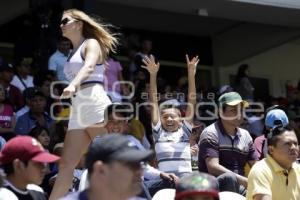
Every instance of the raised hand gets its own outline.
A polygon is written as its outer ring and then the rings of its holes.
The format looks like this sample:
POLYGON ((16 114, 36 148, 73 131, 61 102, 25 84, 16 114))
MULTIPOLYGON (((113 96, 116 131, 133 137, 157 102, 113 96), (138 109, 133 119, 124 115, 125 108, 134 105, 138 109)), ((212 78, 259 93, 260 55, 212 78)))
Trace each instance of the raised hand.
POLYGON ((199 150, 198 145, 195 145, 190 147, 191 154, 192 156, 196 156, 198 154, 199 150))
POLYGON ((150 55, 150 58, 147 56, 144 57, 142 61, 143 61, 143 63, 147 66, 141 66, 142 68, 147 69, 150 74, 154 74, 158 72, 160 64, 159 63, 155 63, 155 60, 153 55, 150 55))
POLYGON ((190 60, 188 55, 186 53, 186 61, 188 69, 188 72, 192 72, 194 75, 196 72, 197 65, 199 61, 199 60, 198 56, 193 57, 191 60, 190 60))

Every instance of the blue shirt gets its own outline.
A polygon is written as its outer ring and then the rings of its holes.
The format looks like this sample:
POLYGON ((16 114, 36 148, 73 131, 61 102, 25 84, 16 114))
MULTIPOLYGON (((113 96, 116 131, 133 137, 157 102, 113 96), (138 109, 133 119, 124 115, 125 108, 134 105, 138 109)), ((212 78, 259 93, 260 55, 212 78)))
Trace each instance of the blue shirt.
MULTIPOLYGON (((21 135, 27 135, 30 131, 31 129, 35 127, 38 123, 37 119, 32 115, 30 111, 27 112, 18 118, 15 129, 15 133, 21 135)), ((45 111, 44 116, 46 122, 45 127, 49 130, 53 123, 54 122, 52 118, 46 112, 45 111)))
POLYGON ((69 56, 64 55, 64 54, 57 50, 50 58, 48 64, 48 69, 51 70, 55 71, 57 76, 58 80, 63 81, 67 81, 67 80, 64 73, 64 67, 67 61, 68 57, 69 56))

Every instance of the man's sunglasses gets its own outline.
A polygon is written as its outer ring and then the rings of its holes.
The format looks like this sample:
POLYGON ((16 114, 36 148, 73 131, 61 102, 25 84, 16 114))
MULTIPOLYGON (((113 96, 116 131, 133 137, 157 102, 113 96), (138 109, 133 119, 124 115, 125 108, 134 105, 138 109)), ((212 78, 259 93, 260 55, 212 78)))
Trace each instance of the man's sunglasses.
POLYGON ((70 23, 78 21, 78 20, 66 18, 64 18, 60 23, 60 25, 64 25, 63 26, 70 23))

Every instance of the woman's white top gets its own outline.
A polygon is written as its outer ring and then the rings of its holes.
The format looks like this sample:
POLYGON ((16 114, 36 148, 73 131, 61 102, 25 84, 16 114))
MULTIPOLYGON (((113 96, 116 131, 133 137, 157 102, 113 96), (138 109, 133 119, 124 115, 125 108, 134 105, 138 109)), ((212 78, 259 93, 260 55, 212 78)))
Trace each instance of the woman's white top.
MULTIPOLYGON (((75 52, 70 55, 64 68, 64 72, 67 79, 67 80, 71 82, 76 76, 79 72, 80 70, 83 66, 85 61, 83 55, 83 49, 87 40, 87 39, 82 42, 82 43, 75 52)), ((80 84, 95 83, 103 83, 104 79, 104 65, 102 64, 97 64, 95 67, 95 69, 89 77, 80 84)))

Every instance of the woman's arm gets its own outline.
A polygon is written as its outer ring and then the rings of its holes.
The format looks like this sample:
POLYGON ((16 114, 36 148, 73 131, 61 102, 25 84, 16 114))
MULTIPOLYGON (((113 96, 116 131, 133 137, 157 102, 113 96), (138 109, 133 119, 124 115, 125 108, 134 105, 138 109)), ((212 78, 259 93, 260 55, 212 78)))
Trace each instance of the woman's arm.
MULTIPOLYGON (((86 42, 84 53, 85 61, 83 66, 80 70, 76 76, 71 82, 70 84, 74 85, 75 87, 79 87, 82 82, 89 77, 91 73, 93 73, 95 67, 99 60, 99 56, 101 59, 101 49, 99 44, 97 40, 93 39, 88 39, 86 42)), ((103 60, 100 60, 100 62, 103 62, 103 60)))
MULTIPOLYGON (((71 97, 74 93, 75 93, 76 89, 80 88, 80 84, 92 74, 95 68, 95 67, 102 55, 100 46, 97 40, 93 39, 88 39, 86 42, 85 50, 84 51, 85 61, 83 66, 80 70, 76 76, 71 82, 64 90, 63 92, 63 96, 71 97)), ((100 59, 100 63, 104 61, 100 59)))

